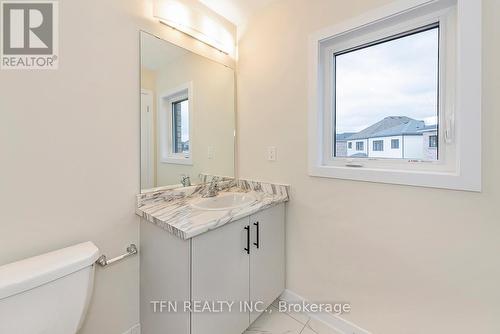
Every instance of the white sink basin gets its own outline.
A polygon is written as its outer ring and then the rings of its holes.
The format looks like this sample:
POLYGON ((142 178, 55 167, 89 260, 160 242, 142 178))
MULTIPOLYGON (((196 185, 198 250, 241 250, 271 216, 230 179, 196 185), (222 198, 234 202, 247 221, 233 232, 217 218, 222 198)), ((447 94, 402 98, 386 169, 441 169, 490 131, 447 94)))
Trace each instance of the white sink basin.
POLYGON ((213 211, 216 210, 229 210, 238 208, 249 205, 255 202, 256 198, 252 195, 247 193, 222 193, 217 196, 210 198, 203 198, 194 203, 190 205, 196 209, 213 211))

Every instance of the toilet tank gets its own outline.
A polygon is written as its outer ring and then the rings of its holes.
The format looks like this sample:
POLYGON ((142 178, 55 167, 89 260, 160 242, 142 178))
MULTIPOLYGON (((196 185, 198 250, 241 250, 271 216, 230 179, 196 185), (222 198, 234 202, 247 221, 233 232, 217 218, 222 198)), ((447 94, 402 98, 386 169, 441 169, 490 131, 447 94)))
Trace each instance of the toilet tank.
POLYGON ((95 261, 98 257, 98 248, 91 242, 86 242, 69 247, 9 264, 0 266, 0 333, 31 334, 75 334, 82 325, 92 293, 95 261))

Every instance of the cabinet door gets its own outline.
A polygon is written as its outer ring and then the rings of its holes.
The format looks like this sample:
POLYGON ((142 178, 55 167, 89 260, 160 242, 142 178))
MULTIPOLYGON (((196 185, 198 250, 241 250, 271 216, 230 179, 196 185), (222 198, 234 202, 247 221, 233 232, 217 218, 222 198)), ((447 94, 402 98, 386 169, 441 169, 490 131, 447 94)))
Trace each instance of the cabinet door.
POLYGON ((141 219, 140 232, 140 310, 141 330, 142 334, 154 334, 165 333, 190 334, 190 319, 189 314, 181 312, 155 312, 151 301, 180 301, 189 300, 190 296, 190 241, 181 239, 151 223, 141 219))
MULTIPOLYGON (((285 287, 285 228, 284 205, 281 204, 260 212, 250 217, 251 234, 250 271, 250 300, 253 302, 263 302, 262 306, 267 308, 283 291, 285 287)), ((250 322, 253 322, 261 313, 254 311, 250 315, 250 322)))
POLYGON ((247 234, 251 231, 244 229, 249 226, 249 218, 247 217, 196 237, 192 240, 192 301, 235 301, 232 312, 212 313, 192 313, 191 320, 191 334, 238 334, 244 332, 249 325, 249 312, 240 312, 240 302, 245 303, 249 300, 249 256, 244 248, 247 248, 247 234))

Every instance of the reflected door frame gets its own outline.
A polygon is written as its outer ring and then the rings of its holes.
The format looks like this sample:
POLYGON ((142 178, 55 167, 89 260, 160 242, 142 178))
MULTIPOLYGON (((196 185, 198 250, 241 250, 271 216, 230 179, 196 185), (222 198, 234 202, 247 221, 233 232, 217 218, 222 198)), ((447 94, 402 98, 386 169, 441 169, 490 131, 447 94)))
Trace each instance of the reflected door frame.
POLYGON ((154 165, 155 161, 154 142, 154 127, 153 92, 146 89, 141 89, 141 172, 141 189, 149 189, 154 187, 154 165))

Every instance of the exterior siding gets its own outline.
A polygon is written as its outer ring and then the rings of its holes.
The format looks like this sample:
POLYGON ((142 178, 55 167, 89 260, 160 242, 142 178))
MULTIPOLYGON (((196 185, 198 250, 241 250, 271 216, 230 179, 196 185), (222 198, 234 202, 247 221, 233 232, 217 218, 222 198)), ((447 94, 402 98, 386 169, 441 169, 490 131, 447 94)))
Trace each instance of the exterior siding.
POLYGON ((347 143, 351 142, 352 144, 352 148, 347 148, 347 156, 351 157, 357 154, 363 154, 367 155, 368 153, 368 140, 366 139, 359 139, 361 140, 356 140, 348 141, 347 143), (363 150, 358 151, 356 148, 356 143, 358 142, 363 142, 363 150))
MULTIPOLYGON (((423 139, 422 143, 423 147, 423 159, 425 160, 432 161, 436 161, 438 158, 438 147, 429 147, 429 137, 435 135, 437 135, 437 131, 431 131, 423 134, 423 139)), ((439 142, 438 145, 439 147, 439 142)))
POLYGON ((346 157, 347 155, 347 142, 345 141, 336 141, 336 157, 346 157))
POLYGON ((346 142, 337 142, 337 157, 347 156, 348 157, 356 157, 357 154, 364 154, 368 157, 373 158, 402 159, 414 159, 437 160, 437 148, 429 148, 429 136, 434 135, 438 132, 435 131, 431 131, 420 135, 395 136, 385 137, 377 137, 366 139, 354 140, 350 140, 346 142), (383 141, 383 151, 373 151, 373 141, 383 141), (358 151, 356 148, 356 142, 363 142, 363 150, 358 151), (392 148, 392 140, 399 140, 399 148, 392 148), (349 143, 352 143, 352 148, 347 147, 349 143), (347 155, 340 155, 340 153, 344 153, 345 151, 347 155))
POLYGON ((369 148, 370 150, 369 157, 380 158, 402 158, 403 156, 402 136, 393 136, 389 137, 377 137, 369 139, 369 148), (373 141, 383 141, 383 151, 373 151, 373 141), (394 139, 399 140, 399 149, 391 149, 391 141, 394 139))
POLYGON ((422 148, 423 136, 421 135, 415 135, 411 136, 404 136, 404 157, 402 158, 409 159, 423 159, 423 152, 422 148))

